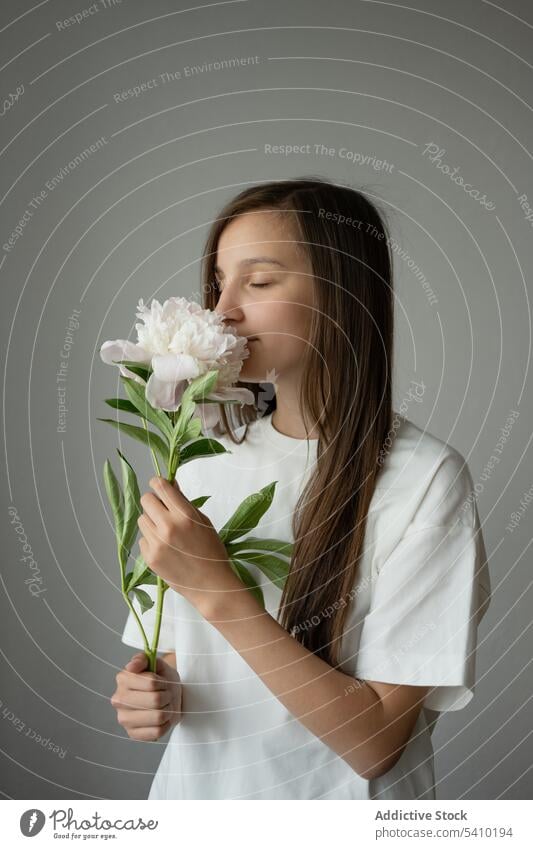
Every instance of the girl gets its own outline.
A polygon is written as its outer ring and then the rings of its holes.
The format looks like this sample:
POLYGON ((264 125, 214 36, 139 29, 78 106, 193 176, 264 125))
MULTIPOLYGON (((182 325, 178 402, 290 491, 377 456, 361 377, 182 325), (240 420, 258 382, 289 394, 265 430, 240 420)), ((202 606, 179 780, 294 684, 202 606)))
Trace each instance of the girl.
MULTIPOLYGON (((470 472, 461 453, 392 409, 393 288, 391 252, 382 215, 363 193, 315 177, 251 186, 230 202, 214 222, 204 251, 204 306, 216 310, 250 345, 238 385, 253 390, 256 404, 220 411, 221 422, 212 431, 231 453, 194 461, 179 469, 175 487, 156 477, 142 499, 140 550, 153 570, 172 585, 165 599, 157 674, 147 672, 142 652, 119 673, 113 703, 130 738, 155 741, 172 726, 172 733, 149 793, 149 799, 436 799, 431 731, 440 712, 463 708, 473 697, 477 627, 489 604, 491 586, 470 472), (273 503, 252 534, 295 542, 290 573, 282 592, 254 566, 248 566, 265 595, 266 611, 234 576, 215 528, 220 529, 244 497, 277 480, 273 503), (188 500, 203 494, 212 496, 199 511, 188 500), (275 390, 267 401, 264 384, 275 390)), ((143 648, 131 612, 122 637, 124 643, 143 648)), ((421 399, 423 383, 411 381, 410 399, 421 399)), ((148 634, 153 628, 154 608, 142 617, 148 634)))

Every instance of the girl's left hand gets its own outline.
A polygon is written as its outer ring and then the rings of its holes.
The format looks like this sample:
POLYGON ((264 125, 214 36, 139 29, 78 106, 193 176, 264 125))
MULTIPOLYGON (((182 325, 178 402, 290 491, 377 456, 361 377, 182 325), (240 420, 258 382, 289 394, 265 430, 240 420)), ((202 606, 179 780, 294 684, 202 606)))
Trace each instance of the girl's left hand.
POLYGON ((145 512, 138 518, 138 526, 143 535, 139 541, 141 554, 152 571, 165 580, 168 585, 194 605, 205 618, 210 618, 212 612, 223 600, 223 592, 235 596, 234 590, 243 590, 243 585, 231 568, 225 547, 209 518, 202 513, 183 495, 176 480, 172 485, 164 478, 155 476, 148 482, 157 495, 147 492, 139 499, 145 512))

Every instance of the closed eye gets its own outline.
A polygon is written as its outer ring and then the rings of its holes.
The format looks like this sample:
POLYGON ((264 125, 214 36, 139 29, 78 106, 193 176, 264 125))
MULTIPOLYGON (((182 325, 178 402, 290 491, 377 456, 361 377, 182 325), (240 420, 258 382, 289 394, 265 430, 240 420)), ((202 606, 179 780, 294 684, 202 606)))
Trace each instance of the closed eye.
MULTIPOLYGON (((270 285, 272 281, 267 281, 269 282, 257 283, 252 283, 248 284, 252 287, 254 287, 261 288, 270 285)), ((221 284, 219 280, 215 279, 214 281, 214 285, 217 291, 218 291, 220 295, 222 291, 221 288, 221 284)))

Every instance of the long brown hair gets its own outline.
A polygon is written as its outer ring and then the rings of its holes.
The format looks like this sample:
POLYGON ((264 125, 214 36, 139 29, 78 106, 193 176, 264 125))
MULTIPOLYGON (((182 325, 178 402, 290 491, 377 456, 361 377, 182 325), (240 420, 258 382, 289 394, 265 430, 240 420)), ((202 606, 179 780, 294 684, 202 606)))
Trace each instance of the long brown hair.
MULTIPOLYGON (((300 394, 300 407, 304 421, 308 413, 318 432, 317 464, 298 500, 292 519, 294 544, 290 570, 279 604, 280 624, 309 649, 333 666, 339 666, 339 650, 363 545, 367 514, 374 490, 386 436, 390 432, 392 417, 392 391, 391 387, 393 323, 392 259, 384 216, 362 192, 315 176, 270 182, 247 188, 226 204, 212 224, 204 250, 202 287, 205 308, 215 309, 219 296, 214 273, 219 236, 230 221, 244 213, 261 210, 282 214, 289 233, 310 258, 316 295, 300 394)), ((237 441, 226 406, 220 405, 221 420, 231 440, 238 445, 246 438, 249 423, 257 419, 260 383, 238 382, 254 393, 256 405, 230 405, 237 427, 247 424, 242 439, 237 441)), ((276 410, 276 397, 267 405, 266 414, 276 410)))

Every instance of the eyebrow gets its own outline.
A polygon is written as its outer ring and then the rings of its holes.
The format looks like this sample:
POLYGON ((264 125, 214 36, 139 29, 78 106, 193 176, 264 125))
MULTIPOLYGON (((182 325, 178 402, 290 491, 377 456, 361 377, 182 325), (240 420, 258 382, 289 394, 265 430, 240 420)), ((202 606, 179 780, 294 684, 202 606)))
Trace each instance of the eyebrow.
MULTIPOLYGON (((282 268, 288 268, 283 263, 277 260, 267 256, 256 257, 246 258, 242 260, 237 264, 240 266, 249 266, 254 264, 265 263, 278 266, 282 268)), ((214 270, 217 273, 223 273, 222 269, 219 266, 215 265, 214 270)))

